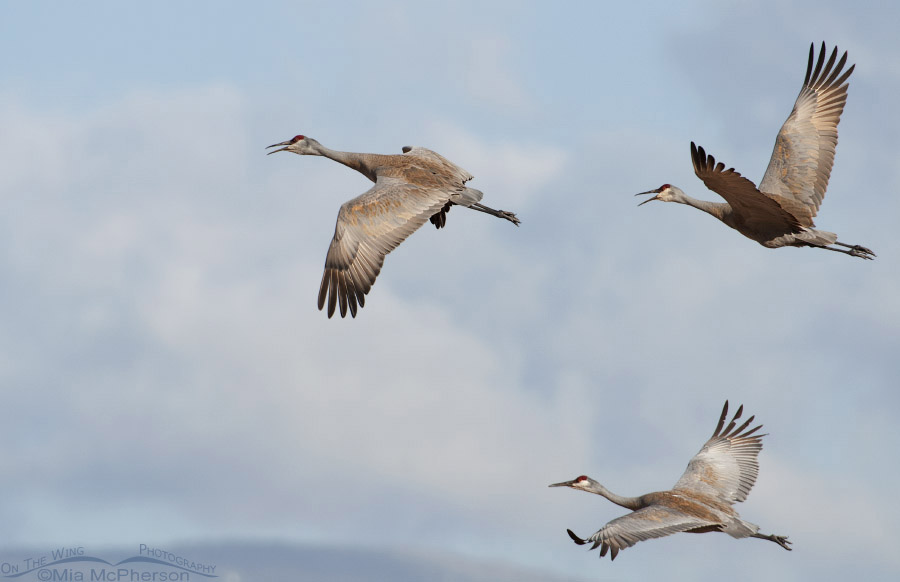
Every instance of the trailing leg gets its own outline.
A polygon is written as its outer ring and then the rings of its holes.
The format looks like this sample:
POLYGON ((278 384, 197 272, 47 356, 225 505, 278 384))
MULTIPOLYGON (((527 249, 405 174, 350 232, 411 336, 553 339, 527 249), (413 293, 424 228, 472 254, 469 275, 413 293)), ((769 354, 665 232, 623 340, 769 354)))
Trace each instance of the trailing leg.
POLYGON ((856 256, 871 255, 871 257, 863 257, 865 258, 869 258, 877 256, 873 251, 867 248, 860 245, 851 245, 843 243, 839 241, 835 241, 834 245, 835 244, 851 249, 850 255, 856 256), (863 254, 854 254, 853 251, 856 251, 863 254))
POLYGON ((788 547, 793 543, 788 540, 788 536, 781 536, 772 534, 768 535, 756 533, 751 535, 751 537, 768 540, 777 543, 785 549, 791 552, 792 548, 788 547))
POLYGON ((837 242, 833 244, 839 244, 850 249, 848 250, 839 249, 824 245, 809 244, 811 247, 837 252, 864 259, 873 260, 876 255, 870 250, 864 247, 857 245, 848 245, 837 242))
POLYGON ((511 221, 517 226, 519 225, 520 221, 514 213, 506 211, 493 209, 476 202, 468 206, 470 208, 496 216, 511 221))

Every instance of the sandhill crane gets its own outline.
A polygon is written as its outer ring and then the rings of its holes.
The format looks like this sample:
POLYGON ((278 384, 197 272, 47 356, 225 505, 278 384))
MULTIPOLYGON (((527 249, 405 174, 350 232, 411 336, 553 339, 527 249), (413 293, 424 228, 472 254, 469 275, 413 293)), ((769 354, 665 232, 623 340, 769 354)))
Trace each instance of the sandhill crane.
POLYGON ((324 156, 356 170, 376 184, 371 189, 342 205, 338 214, 335 233, 326 256, 325 268, 318 296, 318 308, 322 311, 328 299, 328 318, 332 317, 338 304, 342 318, 349 312, 355 318, 358 307, 364 307, 365 298, 381 269, 385 256, 428 220, 438 229, 445 226, 447 213, 453 205, 460 205, 506 219, 518 226, 520 222, 514 213, 490 208, 479 203, 483 192, 464 186, 473 176, 435 152, 421 147, 403 147, 400 155, 386 155, 345 152, 329 149, 310 137, 298 135, 291 139, 265 148, 285 146, 268 154, 285 151, 301 155, 324 156))
POLYGON ((813 70, 814 48, 811 43, 806 77, 793 109, 777 136, 772 156, 759 188, 732 168, 725 170, 725 165, 691 142, 691 154, 695 173, 709 189, 721 195, 727 203, 717 203, 694 199, 675 186, 664 184, 660 188, 637 194, 656 194, 638 206, 653 200, 686 204, 707 212, 747 237, 769 248, 788 246, 807 246, 831 250, 866 259, 874 258, 876 254, 866 247, 841 243, 834 233, 814 229, 813 220, 825 194, 832 168, 837 140, 837 126, 847 98, 847 80, 856 65, 840 75, 848 57, 846 51, 835 66, 838 49, 835 47, 828 62, 823 66, 826 50, 824 42, 813 70), (849 250, 836 248, 828 245, 837 245, 849 250))
POLYGON ((728 405, 726 401, 713 435, 690 461, 684 473, 671 490, 646 494, 638 497, 626 497, 613 494, 597 481, 583 475, 571 481, 553 484, 549 487, 568 487, 600 495, 633 512, 611 521, 587 539, 583 539, 567 529, 569 536, 580 546, 592 541, 591 551, 599 546, 601 559, 609 551, 613 560, 621 550, 644 540, 661 537, 680 532, 697 533, 720 531, 737 538, 751 537, 773 541, 787 550, 791 550, 787 536, 758 534, 759 527, 743 520, 731 506, 745 500, 758 475, 757 457, 762 447, 761 438, 766 435, 754 435, 763 425, 746 430, 753 420, 753 415, 737 428, 737 420, 741 417, 743 406, 739 407, 731 422, 725 427, 728 405))

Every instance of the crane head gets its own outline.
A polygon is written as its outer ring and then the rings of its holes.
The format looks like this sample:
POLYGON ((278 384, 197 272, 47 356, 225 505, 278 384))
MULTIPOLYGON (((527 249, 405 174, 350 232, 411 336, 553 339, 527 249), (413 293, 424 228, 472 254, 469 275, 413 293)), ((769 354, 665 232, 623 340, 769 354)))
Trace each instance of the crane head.
POLYGON ((656 195, 640 203, 638 206, 642 205, 654 200, 665 201, 663 202, 677 201, 677 196, 683 192, 680 189, 670 184, 664 184, 656 189, 635 194, 635 196, 650 194, 654 194, 656 195))
POLYGON ((302 135, 297 135, 289 140, 268 146, 266 149, 281 146, 285 146, 267 153, 270 154, 282 151, 287 151, 301 155, 316 155, 317 153, 314 148, 315 140, 302 135))
POLYGON ((590 478, 584 475, 582 475, 573 480, 552 484, 548 487, 569 487, 575 489, 580 489, 585 490, 591 487, 592 483, 596 483, 590 478))

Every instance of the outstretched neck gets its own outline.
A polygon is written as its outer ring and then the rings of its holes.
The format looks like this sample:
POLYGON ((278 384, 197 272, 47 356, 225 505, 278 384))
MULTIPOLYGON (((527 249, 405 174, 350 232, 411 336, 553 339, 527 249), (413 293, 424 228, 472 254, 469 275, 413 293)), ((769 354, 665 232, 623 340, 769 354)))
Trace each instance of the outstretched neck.
POLYGON ((645 506, 641 497, 627 497, 618 495, 613 493, 601 485, 599 485, 593 492, 602 496, 614 503, 627 509, 636 510, 645 506))
POLYGON ((376 154, 366 154, 350 152, 346 152, 330 149, 316 142, 312 148, 314 155, 320 155, 328 158, 340 163, 361 173, 374 182, 377 178, 376 171, 379 165, 383 165, 385 156, 376 154))
POLYGON ((681 192, 674 201, 694 207, 711 215, 724 222, 728 223, 732 212, 732 207, 727 203, 719 203, 696 199, 681 192))

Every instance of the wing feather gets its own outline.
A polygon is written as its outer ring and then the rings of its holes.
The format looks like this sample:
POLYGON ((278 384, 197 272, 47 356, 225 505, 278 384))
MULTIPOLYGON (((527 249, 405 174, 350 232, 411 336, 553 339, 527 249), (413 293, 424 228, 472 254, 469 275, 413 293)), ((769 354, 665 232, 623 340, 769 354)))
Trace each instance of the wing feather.
POLYGON ((426 148, 405 146, 403 149, 405 156, 422 159, 426 167, 433 168, 437 168, 442 179, 460 180, 464 184, 475 177, 467 171, 436 152, 426 148))
POLYGON ((600 558, 604 557, 609 550, 613 561, 619 551, 632 546, 641 541, 668 536, 677 533, 701 528, 716 527, 720 525, 682 512, 674 508, 660 505, 652 505, 612 520, 586 540, 582 540, 570 531, 569 534, 575 542, 581 544, 593 542, 591 550, 600 547, 600 558))
POLYGON ((847 80, 854 69, 854 64, 841 74, 847 60, 846 51, 835 65, 838 50, 835 46, 828 61, 823 67, 826 49, 824 42, 813 70, 814 44, 810 45, 808 65, 803 85, 791 113, 780 130, 775 143, 772 156, 759 188, 762 192, 796 201, 804 205, 811 218, 815 216, 825 194, 833 164, 838 137, 837 126, 846 103, 848 86, 847 80))
POLYGON ((754 434, 762 428, 762 424, 748 430, 755 417, 751 416, 738 427, 737 422, 743 411, 743 406, 740 406, 729 424, 725 426, 729 403, 726 401, 716 428, 712 436, 691 460, 683 474, 673 488, 674 491, 683 490, 722 500, 730 504, 745 500, 757 478, 759 467, 757 457, 762 448, 762 434, 754 434))
POLYGON ((726 169, 722 162, 717 163, 713 156, 707 154, 703 148, 691 141, 691 155, 695 173, 709 189, 717 193, 728 202, 733 211, 734 227, 742 232, 747 231, 763 240, 769 240, 787 233, 799 232, 802 228, 801 223, 795 215, 784 208, 779 202, 759 191, 753 183, 732 168, 726 169))
POLYGON ((421 187, 397 178, 379 175, 374 186, 362 195, 345 203, 338 213, 334 236, 327 252, 324 271, 318 296, 318 307, 321 311, 327 303, 329 319, 338 308, 343 318, 349 312, 354 318, 359 307, 364 306, 364 298, 371 288, 383 265, 384 257, 442 208, 453 194, 453 190, 421 187))

